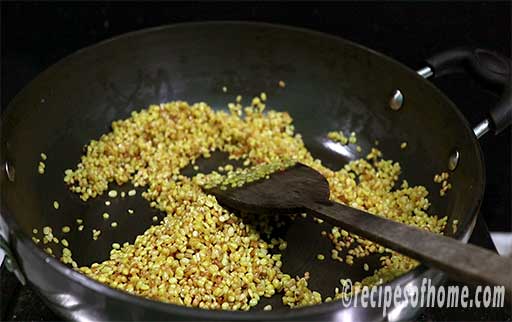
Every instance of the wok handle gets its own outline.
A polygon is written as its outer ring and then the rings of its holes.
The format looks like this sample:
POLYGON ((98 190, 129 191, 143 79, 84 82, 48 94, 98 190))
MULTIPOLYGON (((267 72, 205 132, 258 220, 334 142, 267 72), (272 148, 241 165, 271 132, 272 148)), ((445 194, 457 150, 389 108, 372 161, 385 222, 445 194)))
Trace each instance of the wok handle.
POLYGON ((330 201, 320 202, 305 200, 303 203, 304 207, 310 210, 318 217, 326 221, 362 236, 405 255, 409 256, 435 268, 442 270, 456 279, 471 282, 480 282, 503 286, 506 293, 512 293, 512 276, 510 272, 512 265, 512 259, 504 257, 485 249, 459 241, 455 239, 433 233, 381 217, 350 207, 330 201))
POLYGON ((465 72, 472 76, 484 86, 501 95, 501 98, 496 105, 489 110, 488 118, 477 125, 474 129, 476 136, 480 137, 490 130, 498 134, 512 124, 512 63, 510 59, 495 52, 483 49, 455 48, 437 54, 426 60, 428 67, 421 69, 418 73, 424 77, 435 76, 441 76, 461 72, 465 72))

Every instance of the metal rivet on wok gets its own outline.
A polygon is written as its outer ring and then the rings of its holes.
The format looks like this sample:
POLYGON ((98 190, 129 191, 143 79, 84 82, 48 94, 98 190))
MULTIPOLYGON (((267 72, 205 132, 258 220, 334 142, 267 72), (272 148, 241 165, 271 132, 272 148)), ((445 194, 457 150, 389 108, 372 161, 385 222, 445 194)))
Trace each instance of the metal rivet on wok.
POLYGON ((389 105, 391 109, 395 110, 395 111, 400 109, 403 105, 404 97, 402 93, 399 89, 396 89, 389 101, 389 105))
POLYGON ((458 150, 457 149, 453 149, 448 159, 448 168, 450 171, 454 171, 458 165, 460 158, 460 154, 458 150))
POLYGON ((10 163, 6 162, 4 168, 5 166, 5 171, 8 179, 12 182, 14 182, 15 176, 15 172, 14 167, 9 164, 10 163))

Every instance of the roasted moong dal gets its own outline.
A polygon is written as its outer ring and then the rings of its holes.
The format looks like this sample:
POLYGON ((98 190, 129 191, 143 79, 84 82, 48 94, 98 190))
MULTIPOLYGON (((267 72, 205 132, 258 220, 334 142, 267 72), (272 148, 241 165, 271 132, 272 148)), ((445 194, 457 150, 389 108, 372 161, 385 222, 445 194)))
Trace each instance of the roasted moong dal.
MULTIPOLYGON (((148 189, 141 194, 155 208, 167 214, 162 220, 150 227, 131 243, 114 243, 108 260, 85 267, 77 266, 68 247, 61 259, 89 277, 112 287, 145 297, 166 302, 209 309, 248 310, 259 303, 260 297, 270 297, 279 292, 284 304, 293 307, 315 304, 351 295, 338 291, 344 281, 333 287, 332 294, 320 294, 308 287, 309 272, 301 277, 290 276, 281 270, 282 264, 281 252, 287 247, 286 241, 280 238, 264 239, 262 234, 271 233, 272 225, 257 228, 218 204, 214 196, 206 194, 201 187, 211 177, 227 176, 238 169, 229 164, 222 168, 224 173, 197 174, 193 177, 184 176, 179 172, 200 157, 207 158, 216 150, 228 153, 231 159, 241 160, 245 166, 301 162, 320 172, 329 182, 332 200, 436 233, 442 233, 447 219, 428 214, 429 203, 426 188, 422 186, 411 186, 404 180, 395 188, 401 169, 398 163, 383 159, 380 151, 374 148, 367 156, 349 163, 335 171, 323 166, 320 160, 316 160, 305 147, 300 134, 295 133, 291 116, 287 113, 270 110, 264 113, 266 96, 264 100, 253 100, 251 106, 242 107, 239 100, 229 104, 229 111, 215 111, 205 103, 190 104, 180 101, 151 106, 139 112, 133 112, 130 118, 113 122, 112 131, 89 143, 85 154, 75 169, 66 170, 64 182, 85 201, 109 192, 109 182, 128 183, 148 189)), ((391 280, 417 266, 417 262, 337 227, 333 227, 317 238, 329 238, 332 244, 331 254, 317 256, 319 265, 322 260, 336 260, 353 266, 355 260, 380 252, 381 265, 372 275, 354 284, 356 293, 362 285, 373 285, 391 280)), ((93 231, 95 238, 100 236, 100 231, 93 231)))

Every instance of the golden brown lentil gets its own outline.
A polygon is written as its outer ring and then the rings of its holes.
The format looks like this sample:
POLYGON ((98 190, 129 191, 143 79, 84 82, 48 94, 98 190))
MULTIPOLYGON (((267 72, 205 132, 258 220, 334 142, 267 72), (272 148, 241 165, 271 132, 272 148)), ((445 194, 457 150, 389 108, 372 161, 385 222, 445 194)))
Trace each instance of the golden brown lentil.
POLYGON ((434 181, 435 183, 439 183, 441 184, 441 188, 439 192, 440 196, 442 197, 446 195, 447 191, 451 189, 452 187, 451 183, 448 182, 449 174, 448 172, 443 172, 439 174, 436 174, 434 177, 434 181))
POLYGON ((357 143, 356 133, 355 132, 351 132, 351 133, 348 140, 350 144, 354 144, 357 143))
POLYGON ((327 137, 332 140, 336 142, 340 143, 343 145, 347 145, 348 143, 348 139, 344 134, 342 131, 332 131, 328 133, 327 137))
MULTIPOLYGON (((207 175, 199 174, 194 178, 194 182, 201 186, 203 186, 208 189, 214 187, 220 187, 220 189, 224 190, 228 188, 240 187, 245 184, 266 178, 274 172, 281 171, 296 164, 296 160, 280 160, 282 161, 262 164, 254 166, 250 168, 238 169, 231 171, 225 175, 221 175, 217 172, 213 172, 207 175)), ((228 170, 221 166, 217 169, 221 172, 232 170, 232 167, 225 166, 228 170)))
POLYGON ((40 174, 44 174, 45 172, 45 163, 41 161, 38 164, 38 173, 40 174))
POLYGON ((455 219, 452 222, 452 231, 454 235, 457 231, 457 226, 459 222, 459 220, 455 219))
POLYGON ((92 229, 93 240, 97 240, 99 237, 101 233, 101 231, 100 230, 92 229))

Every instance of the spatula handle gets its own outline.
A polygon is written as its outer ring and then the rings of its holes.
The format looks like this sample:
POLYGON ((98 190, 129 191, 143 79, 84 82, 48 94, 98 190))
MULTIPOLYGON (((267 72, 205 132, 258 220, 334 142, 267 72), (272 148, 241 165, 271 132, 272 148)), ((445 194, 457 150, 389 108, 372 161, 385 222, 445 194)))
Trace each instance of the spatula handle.
POLYGON ((498 285, 503 285, 509 295, 512 288, 512 259, 500 256, 490 251, 444 236, 433 233, 367 213, 338 203, 330 202, 321 203, 315 202, 305 202, 304 206, 313 212, 317 217, 364 237, 428 265, 442 270, 456 279, 472 282, 480 282, 498 285))

